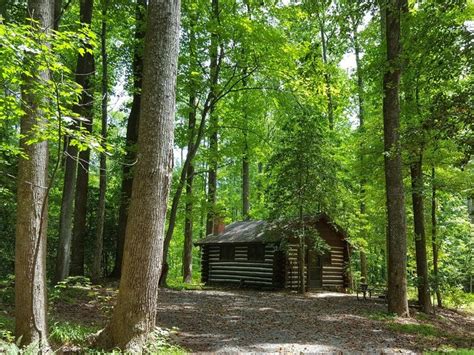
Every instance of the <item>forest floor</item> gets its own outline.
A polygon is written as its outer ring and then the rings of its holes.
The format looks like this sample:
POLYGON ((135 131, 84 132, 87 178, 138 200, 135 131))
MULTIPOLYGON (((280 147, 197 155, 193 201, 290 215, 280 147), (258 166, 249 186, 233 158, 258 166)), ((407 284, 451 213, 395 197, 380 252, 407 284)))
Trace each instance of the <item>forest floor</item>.
MULTIPOLYGON (((474 349, 474 315, 444 309, 438 310, 436 315, 428 316, 413 311, 412 317, 407 319, 396 318, 386 312, 386 304, 380 299, 357 300, 355 295, 330 292, 307 293, 304 297, 295 293, 283 292, 226 289, 183 290, 161 289, 159 296, 157 325, 163 329, 163 340, 154 345, 152 353, 223 352, 227 353, 256 352, 291 353, 340 352, 418 352, 434 350, 474 349)), ((89 337, 104 326, 111 313, 117 293, 115 284, 105 287, 86 285, 64 285, 51 291, 49 312, 50 342, 58 352, 86 352, 95 350, 89 348, 89 337)), ((0 288, 0 352, 5 341, 10 344, 13 340, 13 307, 12 288, 0 288)))
POLYGON ((307 293, 304 297, 294 293, 282 292, 263 292, 247 290, 204 290, 188 291, 162 290, 159 297, 158 326, 169 328, 176 327, 172 340, 182 347, 192 352, 271 352, 286 353, 345 352, 419 352, 429 350, 447 350, 459 348, 469 349, 474 347, 474 317, 447 310, 438 311, 437 315, 428 317, 420 313, 414 313, 414 317, 407 319, 396 318, 386 313, 386 306, 383 300, 374 298, 358 301, 355 295, 330 292, 307 293))

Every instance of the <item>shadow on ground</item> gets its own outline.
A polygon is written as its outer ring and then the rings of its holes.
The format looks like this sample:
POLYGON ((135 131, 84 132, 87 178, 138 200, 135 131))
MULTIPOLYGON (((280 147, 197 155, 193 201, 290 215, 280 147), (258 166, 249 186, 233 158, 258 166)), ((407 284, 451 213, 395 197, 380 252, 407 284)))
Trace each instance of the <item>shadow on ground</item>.
POLYGON ((337 351, 384 352, 401 351, 406 352, 418 352, 425 348, 413 334, 402 334, 389 330, 382 321, 371 319, 370 315, 384 312, 386 308, 385 303, 375 299, 358 301, 353 295, 325 292, 308 294, 304 297, 286 292, 264 292, 244 290, 219 291, 215 290, 189 291, 160 290, 158 313, 158 326, 178 328, 175 342, 193 352, 333 352, 337 351))

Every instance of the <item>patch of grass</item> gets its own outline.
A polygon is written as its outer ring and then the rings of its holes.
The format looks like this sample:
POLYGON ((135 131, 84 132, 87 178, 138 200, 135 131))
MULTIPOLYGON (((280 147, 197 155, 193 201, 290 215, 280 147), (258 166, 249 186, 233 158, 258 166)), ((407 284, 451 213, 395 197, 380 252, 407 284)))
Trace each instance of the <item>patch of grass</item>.
POLYGON ((444 345, 435 351, 426 351, 422 353, 430 355, 440 354, 451 353, 458 355, 472 355, 474 354, 474 350, 472 349, 456 348, 446 345, 444 345))
POLYGON ((15 278, 14 275, 7 275, 7 276, 1 279, 0 280, 0 303, 3 303, 7 305, 13 305, 14 303, 14 282, 15 278))
POLYGON ((170 331, 168 330, 157 328, 152 334, 147 344, 145 345, 144 352, 150 354, 171 354, 180 355, 189 353, 181 347, 174 345, 170 343, 170 336, 173 332, 173 330, 170 331))
POLYGON ((15 341, 14 340, 14 334, 13 336, 14 328, 14 319, 1 312, 0 313, 0 341, 9 342, 15 341))
POLYGON ((382 312, 381 311, 377 312, 369 313, 368 318, 372 320, 382 321, 386 321, 393 320, 396 318, 396 314, 386 312, 382 312))
POLYGON ((95 333, 100 329, 97 327, 80 325, 69 322, 55 322, 50 328, 50 340, 56 344, 67 345, 79 345, 77 346, 85 345, 89 336, 94 333, 95 333))
POLYGON ((388 323, 388 328, 394 331, 405 333, 415 334, 430 337, 435 337, 440 335, 439 330, 432 325, 428 324, 402 324, 394 322, 388 323))
POLYGON ((183 281, 174 280, 170 280, 168 283, 168 288, 180 291, 183 290, 202 290, 204 286, 204 284, 200 283, 194 283, 194 282, 190 284, 182 282, 183 281))

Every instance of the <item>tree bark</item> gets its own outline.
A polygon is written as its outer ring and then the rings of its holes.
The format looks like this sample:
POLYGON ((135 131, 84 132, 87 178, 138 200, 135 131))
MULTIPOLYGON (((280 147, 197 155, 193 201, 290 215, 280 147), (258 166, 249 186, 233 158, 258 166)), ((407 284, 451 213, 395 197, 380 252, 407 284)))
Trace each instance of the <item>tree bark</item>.
POLYGON ((384 73, 383 84, 384 152, 387 212, 388 216, 388 311, 403 316, 409 316, 407 293, 406 264, 407 249, 406 234, 406 220, 404 200, 404 193, 400 139, 399 131, 400 127, 400 113, 399 92, 401 47, 400 36, 400 16, 403 0, 388 0, 386 10, 386 47, 387 68, 384 73))
POLYGON ((140 351, 146 341, 155 327, 158 297, 158 284, 162 263, 163 241, 166 218, 167 201, 171 177, 173 156, 173 126, 175 111, 175 96, 179 39, 180 0, 150 0, 148 7, 148 19, 145 39, 143 85, 138 144, 137 161, 126 231, 122 274, 117 301, 111 321, 98 337, 98 344, 106 348, 116 347, 130 351, 140 351))
MULTIPOLYGON (((334 126, 334 107, 331 89, 331 78, 329 73, 327 69, 328 64, 327 51, 327 41, 325 29, 324 18, 324 14, 318 13, 320 32, 321 41, 322 47, 322 59, 325 67, 324 72, 324 78, 326 90, 326 94, 328 102, 327 104, 328 114, 328 120, 330 129, 332 130, 334 126)), ((320 11, 325 11, 325 9, 320 9, 320 11)))
MULTIPOLYGON (((85 255, 84 250, 85 240, 87 233, 87 203, 88 191, 89 171, 90 149, 88 148, 79 153, 78 169, 76 180, 75 202, 73 220, 74 218, 72 233, 72 250, 70 266, 70 274, 75 276, 80 275, 84 275, 84 259, 85 255)), ((89 134, 92 133, 93 113, 93 100, 94 90, 93 77, 95 70, 94 59, 92 54, 86 51, 83 56, 78 58, 77 76, 83 76, 84 84, 81 99, 81 104, 78 109, 79 113, 83 119, 80 123, 89 134)), ((86 25, 90 25, 92 21, 93 5, 93 0, 80 0, 80 12, 81 24, 86 25)))
MULTIPOLYGON (((352 17, 351 20, 352 24, 353 42, 356 62, 357 90, 359 115, 359 132, 361 135, 364 131, 364 125, 365 121, 364 112, 363 89, 363 80, 360 61, 360 49, 357 29, 359 24, 358 20, 352 17)), ((367 258, 364 250, 362 247, 360 251, 361 282, 368 283, 367 262, 367 258)), ((360 181, 360 200, 359 209, 361 217, 365 215, 365 190, 364 186, 366 181, 364 176, 362 175, 360 181)), ((361 146, 360 163, 361 175, 364 170, 364 157, 361 146)))
POLYGON ((438 307, 442 308, 442 298, 441 293, 439 287, 439 281, 438 258, 438 254, 437 229, 437 222, 436 211, 437 207, 436 198, 435 171, 435 167, 433 165, 432 170, 431 180, 432 186, 431 211, 432 233, 432 243, 433 265, 433 270, 435 278, 435 289, 438 307))
MULTIPOLYGON (((78 149, 70 144, 72 137, 66 137, 65 153, 64 176, 60 216, 59 238, 59 242, 56 259, 55 274, 54 280, 55 284, 69 276, 71 259, 71 245, 73 242, 73 228, 74 206, 78 161, 78 149)), ((73 107, 73 111, 78 115, 85 118, 92 117, 92 106, 93 104, 91 95, 92 87, 92 80, 91 76, 94 70, 93 58, 88 52, 83 55, 79 55, 77 60, 75 81, 83 88, 80 98, 79 103, 73 107)), ((86 24, 90 24, 92 15, 92 7, 88 8, 85 3, 81 0, 81 23, 86 24)), ((78 268, 76 264, 74 274, 83 274, 83 269, 78 268)), ((76 254, 77 249, 75 249, 80 241, 76 240, 74 246, 76 257, 81 257, 76 254)), ((55 9, 55 15, 60 16, 60 9, 55 9)), ((78 127, 79 123, 76 121, 73 125, 73 129, 78 127)), ((84 167, 84 163, 81 161, 79 166, 84 167)))
POLYGON ((428 313, 432 313, 432 307, 429 286, 428 271, 426 249, 426 241, 424 217, 423 184, 422 157, 422 153, 420 153, 415 161, 410 166, 412 193, 413 212, 416 258, 418 285, 418 300, 423 312, 428 313))
POLYGON ((123 166, 119 214, 119 220, 116 251, 115 262, 111 277, 120 278, 121 274, 126 225, 127 224, 128 210, 131 195, 133 180, 132 168, 136 159, 136 144, 138 137, 138 132, 140 112, 143 62, 142 47, 145 29, 146 0, 137 0, 136 7, 135 41, 138 45, 134 48, 133 69, 133 98, 131 111, 127 122, 126 143, 126 156, 123 166))
POLYGON ((242 160, 242 216, 244 220, 248 220, 250 217, 249 210, 250 212, 250 201, 249 203, 250 189, 249 154, 249 150, 247 138, 247 133, 245 133, 244 142, 244 150, 242 160))
MULTIPOLYGON (((214 222, 217 197, 217 176, 218 154, 218 118, 215 112, 215 106, 212 106, 210 113, 209 138, 210 159, 209 163, 208 184, 208 211, 206 221, 206 235, 212 234, 214 222)), ((216 31, 214 30, 211 35, 210 54, 210 66, 211 88, 211 93, 213 98, 217 97, 218 66, 218 57, 219 37, 216 31)), ((219 21, 219 0, 212 0, 212 20, 216 22, 216 26, 219 21)))
MULTIPOLYGON (((185 210, 184 233, 183 258, 182 262, 183 268, 183 283, 192 283, 192 267, 193 257, 192 253, 193 249, 193 197, 194 166, 192 160, 186 169, 186 195, 185 210)), ((188 152, 193 151, 194 147, 193 148, 196 132, 196 85, 195 80, 190 79, 189 88, 189 103, 188 138, 188 152)), ((189 71, 194 71, 197 66, 196 59, 196 43, 194 26, 196 21, 192 13, 189 33, 190 39, 190 52, 189 71)), ((194 78, 193 77, 190 72, 190 78, 194 78)))
MULTIPOLYGON (((47 123, 47 119, 42 116, 40 105, 43 98, 35 92, 35 82, 46 82, 51 79, 48 70, 42 70, 33 78, 25 77, 22 92, 23 109, 25 113, 21 119, 20 124, 21 135, 20 146, 27 158, 20 156, 18 164, 16 237, 15 251, 15 337, 21 347, 35 342, 40 349, 48 347, 48 335, 46 315, 47 300, 46 287, 46 263, 48 176, 48 142, 44 141, 28 144, 29 139, 36 138, 35 133, 36 129, 42 130, 47 123)), ((50 0, 29 0, 27 16, 38 20, 37 31, 47 31, 53 27, 54 2, 50 0)))
MULTIPOLYGON (((105 152, 101 152, 100 155, 99 190, 99 196, 97 218, 97 227, 95 244, 92 268, 91 269, 91 276, 92 280, 96 281, 102 277, 103 235, 104 230, 106 197, 107 179, 107 164, 105 152)), ((108 78, 107 51, 106 47, 107 41, 107 14, 108 0, 103 0, 102 9, 101 43, 102 74, 101 87, 102 85, 101 120, 101 136, 104 150, 107 137, 107 115, 108 93, 108 78)))
POLYGON ((64 178, 61 205, 59 227, 59 240, 56 259, 54 283, 58 283, 68 277, 70 264, 71 252, 72 230, 74 199, 75 184, 77 168, 77 161, 78 153, 77 148, 70 144, 71 137, 65 137, 66 143, 65 151, 64 178))
MULTIPOLYGON (((210 122, 213 118, 212 113, 214 111, 217 100, 217 85, 219 73, 217 33, 213 32, 211 36, 210 63, 210 79, 209 77, 210 91, 205 103, 201 115, 200 124, 197 130, 196 138, 192 150, 188 150, 186 158, 181 171, 179 181, 173 198, 171 207, 168 227, 165 238, 163 250, 163 261, 162 274, 160 278, 160 287, 166 286, 169 266, 167 261, 169 248, 174 231, 179 203, 186 181, 186 174, 194 158, 201 143, 205 129, 206 116, 210 114, 210 122)), ((213 16, 218 20, 218 0, 213 0, 212 4, 213 12, 213 16)), ((209 228, 206 223, 206 231, 209 228)), ((211 121, 210 126, 214 125, 211 121)), ((212 233, 212 225, 211 230, 212 233)))

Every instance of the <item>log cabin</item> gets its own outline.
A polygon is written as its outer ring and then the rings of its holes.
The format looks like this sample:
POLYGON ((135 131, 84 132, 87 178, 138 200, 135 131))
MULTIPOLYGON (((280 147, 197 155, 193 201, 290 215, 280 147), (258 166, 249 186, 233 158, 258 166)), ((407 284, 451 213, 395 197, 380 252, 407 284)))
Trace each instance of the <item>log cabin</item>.
MULTIPOLYGON (((275 232, 271 222, 261 220, 237 221, 225 227, 221 224, 216 227, 213 234, 199 241, 195 244, 201 247, 202 282, 208 285, 229 284, 273 288, 283 288, 294 290, 299 288, 301 271, 299 254, 301 249, 298 238, 275 232)), ((311 248, 311 240, 305 240, 305 252, 304 273, 306 289, 323 289, 344 290, 348 287, 349 279, 347 270, 349 262, 350 248, 346 232, 336 224, 325 214, 318 214, 317 216, 305 217, 305 224, 315 227, 319 235, 328 245, 327 251, 322 255, 311 248)))

